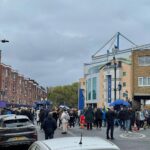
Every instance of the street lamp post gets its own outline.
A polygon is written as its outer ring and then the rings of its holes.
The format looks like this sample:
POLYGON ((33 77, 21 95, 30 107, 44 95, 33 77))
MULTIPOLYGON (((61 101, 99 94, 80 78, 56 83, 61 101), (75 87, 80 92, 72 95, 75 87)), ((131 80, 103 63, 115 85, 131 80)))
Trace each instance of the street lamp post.
POLYGON ((114 67, 114 101, 116 101, 116 59, 114 55, 113 59, 114 67))
MULTIPOLYGON (((8 40, 4 39, 2 40, 0 40, 1 43, 5 43, 10 42, 8 40)), ((1 53, 2 51, 0 49, 0 65, 1 63, 1 53)))
MULTIPOLYGON (((4 97, 5 93, 5 91, 3 91, 1 85, 0 86, 0 100, 4 97)), ((8 40, 4 39, 2 40, 0 40, 1 44, 2 43, 10 42, 8 40)), ((0 66, 1 64, 1 53, 2 51, 0 49, 0 66)))

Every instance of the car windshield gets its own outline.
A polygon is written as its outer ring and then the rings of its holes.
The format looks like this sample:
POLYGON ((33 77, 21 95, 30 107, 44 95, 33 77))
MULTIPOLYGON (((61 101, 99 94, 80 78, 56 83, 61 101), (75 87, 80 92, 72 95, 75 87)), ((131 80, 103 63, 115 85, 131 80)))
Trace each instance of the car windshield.
POLYGON ((17 127, 26 126, 32 123, 27 119, 26 118, 24 119, 17 119, 5 120, 3 124, 4 127, 17 127))

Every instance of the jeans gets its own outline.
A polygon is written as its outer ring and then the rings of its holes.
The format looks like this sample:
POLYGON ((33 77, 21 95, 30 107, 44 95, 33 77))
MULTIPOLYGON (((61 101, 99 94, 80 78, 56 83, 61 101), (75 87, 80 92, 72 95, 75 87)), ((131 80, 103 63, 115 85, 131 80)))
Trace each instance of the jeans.
POLYGON ((125 130, 125 120, 121 120, 120 118, 120 128, 124 130, 125 130))
POLYGON ((130 122, 132 121, 128 120, 125 120, 125 130, 128 131, 130 130, 130 122))

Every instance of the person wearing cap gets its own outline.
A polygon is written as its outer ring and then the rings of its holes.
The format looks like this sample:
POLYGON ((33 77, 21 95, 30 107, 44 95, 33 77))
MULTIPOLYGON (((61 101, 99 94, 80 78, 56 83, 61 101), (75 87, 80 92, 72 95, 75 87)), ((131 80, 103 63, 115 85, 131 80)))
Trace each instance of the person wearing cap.
POLYGON ((113 133, 114 131, 114 125, 115 113, 113 107, 108 107, 108 112, 106 114, 107 130, 106 131, 106 138, 109 139, 111 138, 113 141, 114 137, 113 133))

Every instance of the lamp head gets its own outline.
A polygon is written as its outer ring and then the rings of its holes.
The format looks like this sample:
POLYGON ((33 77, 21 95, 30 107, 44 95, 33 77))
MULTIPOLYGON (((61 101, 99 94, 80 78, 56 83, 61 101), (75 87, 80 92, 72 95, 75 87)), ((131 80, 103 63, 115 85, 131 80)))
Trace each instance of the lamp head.
POLYGON ((10 42, 8 40, 4 39, 0 41, 3 43, 10 42))

